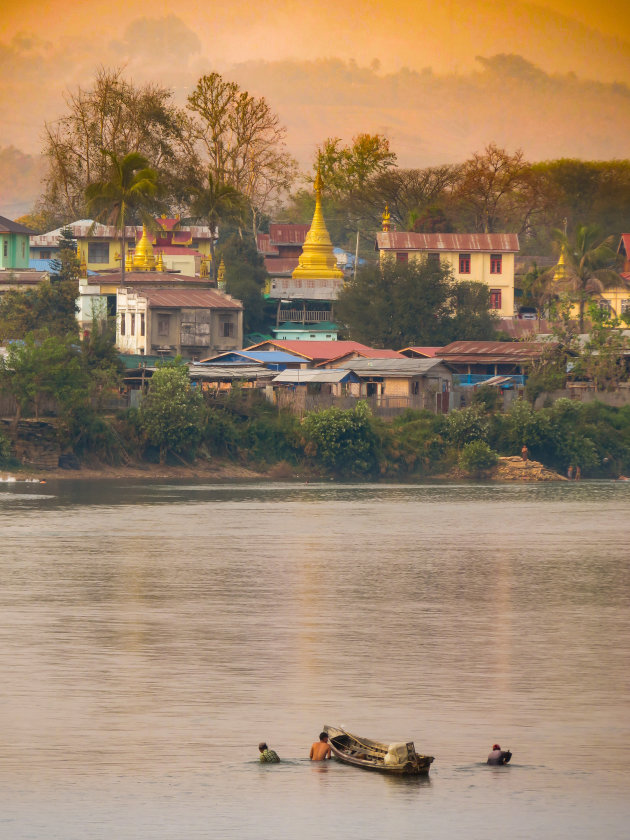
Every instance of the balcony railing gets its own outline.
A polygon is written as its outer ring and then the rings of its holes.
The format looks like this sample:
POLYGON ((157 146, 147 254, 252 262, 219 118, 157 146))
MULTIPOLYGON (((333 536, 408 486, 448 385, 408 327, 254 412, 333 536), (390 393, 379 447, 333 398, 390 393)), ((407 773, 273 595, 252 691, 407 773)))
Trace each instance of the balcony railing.
POLYGON ((328 321, 332 319, 332 313, 328 310, 316 310, 290 309, 279 310, 278 316, 279 322, 286 321, 305 323, 315 323, 328 321))

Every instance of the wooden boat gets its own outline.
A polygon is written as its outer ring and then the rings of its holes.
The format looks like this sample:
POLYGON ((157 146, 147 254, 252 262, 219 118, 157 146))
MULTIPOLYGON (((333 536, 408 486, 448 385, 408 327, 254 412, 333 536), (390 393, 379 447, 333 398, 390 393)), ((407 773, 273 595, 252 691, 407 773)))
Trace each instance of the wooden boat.
POLYGON ((415 751, 414 742, 385 743, 353 735, 340 728, 325 725, 324 730, 328 735, 333 756, 340 761, 358 767, 389 773, 403 775, 413 775, 428 774, 430 766, 435 758, 431 756, 420 755, 415 751))

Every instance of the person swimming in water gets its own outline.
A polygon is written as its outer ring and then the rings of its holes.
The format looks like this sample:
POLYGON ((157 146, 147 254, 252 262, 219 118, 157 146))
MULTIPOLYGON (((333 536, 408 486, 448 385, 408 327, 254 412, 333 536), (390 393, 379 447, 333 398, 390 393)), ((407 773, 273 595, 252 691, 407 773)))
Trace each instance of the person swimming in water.
POLYGON ((492 748, 492 750, 488 756, 487 764, 496 766, 505 765, 510 761, 512 754, 509 750, 505 751, 501 749, 500 745, 495 743, 492 748))

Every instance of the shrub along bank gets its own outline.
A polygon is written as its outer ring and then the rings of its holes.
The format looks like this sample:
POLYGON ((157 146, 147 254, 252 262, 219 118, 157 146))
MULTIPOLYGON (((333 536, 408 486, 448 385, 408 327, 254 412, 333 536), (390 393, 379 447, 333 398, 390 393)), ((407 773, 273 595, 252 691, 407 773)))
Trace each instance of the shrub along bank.
MULTIPOLYGON (((186 369, 173 364, 157 371, 142 406, 111 417, 80 407, 57 422, 58 441, 65 452, 71 451, 87 462, 98 460, 113 465, 147 462, 191 463, 196 459, 225 459, 262 470, 281 463, 317 474, 350 479, 401 479, 444 474, 456 467, 470 475, 482 475, 496 463, 497 455, 518 455, 525 444, 532 459, 565 474, 569 465, 580 466, 583 477, 613 477, 630 472, 630 407, 616 408, 595 402, 584 404, 561 398, 551 406, 536 410, 527 401, 515 401, 507 413, 497 412, 495 402, 481 390, 470 407, 443 416, 424 411, 406 411, 389 424, 373 416, 364 402, 349 410, 334 408, 308 414, 303 420, 276 408, 251 392, 236 390, 219 402, 190 387, 186 369)), ((0 464, 9 465, 11 456, 8 441, 0 437, 0 464)))

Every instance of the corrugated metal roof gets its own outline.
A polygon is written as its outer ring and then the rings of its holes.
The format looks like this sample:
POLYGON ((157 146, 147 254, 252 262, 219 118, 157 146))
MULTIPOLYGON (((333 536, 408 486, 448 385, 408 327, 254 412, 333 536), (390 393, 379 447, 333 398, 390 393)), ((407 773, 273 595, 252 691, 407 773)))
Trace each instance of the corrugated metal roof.
MULTIPOLYGON (((31 247, 57 247, 62 230, 67 227, 71 229, 75 238, 85 238, 89 236, 95 239, 119 239, 119 233, 115 226, 102 224, 90 219, 82 219, 40 235, 31 235, 30 240, 31 247)), ((213 236, 211 229, 205 225, 184 225, 181 230, 187 232, 191 238, 204 239, 209 239, 213 236)), ((125 226, 125 238, 135 241, 138 236, 142 234, 142 226, 125 226)))
POLYGON ((294 384, 339 383, 346 381, 358 381, 357 377, 351 370, 343 369, 333 369, 317 370, 310 369, 306 370, 285 370, 280 373, 272 380, 274 384, 294 384))
POLYGON ((239 310, 243 308, 241 302, 234 299, 216 290, 174 289, 165 289, 161 290, 147 290, 139 291, 138 295, 147 299, 151 307, 176 308, 200 308, 223 309, 235 309, 239 310))
POLYGON ((494 362, 525 362, 540 356, 550 342, 509 342, 487 341, 456 341, 441 349, 439 357, 447 361, 460 363, 473 362, 489 363, 494 362))
POLYGON ((354 354, 357 354, 364 358, 385 359, 397 359, 404 358, 399 352, 386 349, 367 348, 364 350, 352 350, 341 354, 319 364, 318 366, 322 366, 326 364, 332 364, 346 359, 346 357, 350 357, 354 354))
POLYGON ((270 240, 273 245, 302 245, 310 228, 310 224, 275 223, 269 225, 269 232, 270 240))
POLYGON ((280 254, 277 248, 271 244, 271 240, 269 234, 263 233, 258 233, 256 239, 258 252, 265 255, 280 254))
POLYGON ((361 376, 374 375, 378 376, 382 375, 406 377, 416 375, 425 375, 435 368, 448 366, 440 359, 420 358, 387 359, 364 359, 347 362, 347 368, 361 376))
POLYGON ((200 365, 194 364, 189 366, 189 374, 191 379, 195 379, 207 381, 217 381, 252 380, 265 379, 270 380, 275 376, 276 372, 265 368, 261 366, 242 366, 200 365))
POLYGON ((285 276, 289 277, 297 266, 299 261, 299 257, 289 258, 278 258, 270 257, 264 259, 264 264, 267 271, 271 276, 285 276))
POLYGON ((378 250, 407 250, 461 252, 518 252, 519 248, 518 235, 513 233, 475 234, 429 233, 401 232, 394 231, 386 232, 381 231, 376 234, 378 250))

